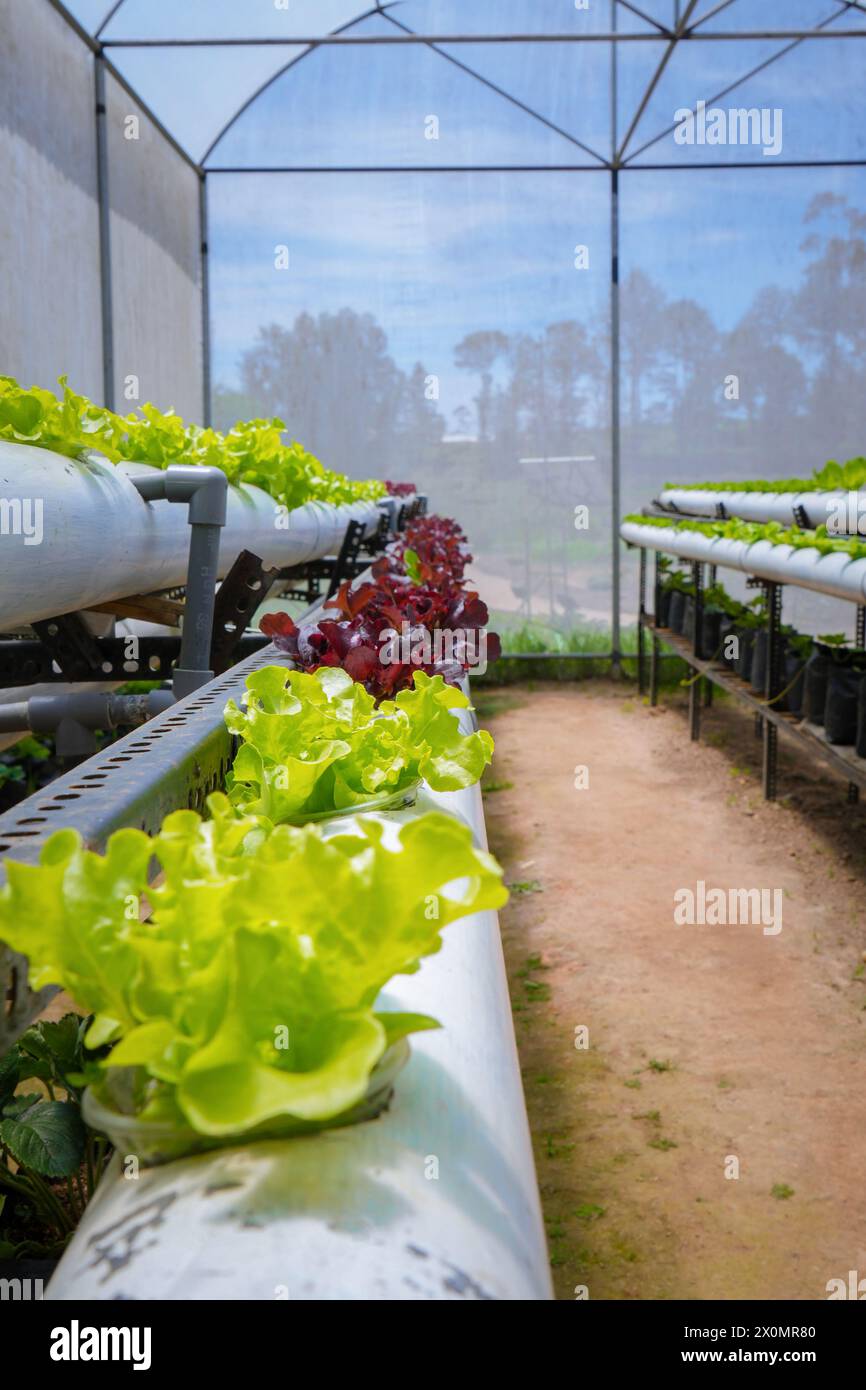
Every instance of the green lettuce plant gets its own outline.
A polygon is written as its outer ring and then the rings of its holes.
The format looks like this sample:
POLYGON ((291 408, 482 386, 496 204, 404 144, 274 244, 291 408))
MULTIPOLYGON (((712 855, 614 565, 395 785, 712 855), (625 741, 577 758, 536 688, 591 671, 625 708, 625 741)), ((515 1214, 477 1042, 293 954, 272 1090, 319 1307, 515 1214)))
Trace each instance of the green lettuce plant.
POLYGON ((155 838, 132 828, 111 835, 104 856, 87 851, 75 830, 59 830, 46 843, 38 865, 7 862, 7 884, 0 892, 0 939, 29 958, 33 987, 58 984, 95 1017, 84 1040, 89 1048, 113 1044, 100 1069, 134 1068, 138 1118, 167 1121, 209 1137, 241 1134, 285 1120, 328 1123, 364 1098, 371 1072, 391 1044, 411 1031, 438 1026, 425 1015, 379 1012, 376 997, 395 974, 416 972, 422 958, 440 950, 442 927, 471 912, 498 907, 508 898, 496 860, 473 845, 470 829, 449 816, 431 812, 395 828, 372 816, 351 820, 344 832, 327 837, 314 827, 265 829, 252 817, 238 816, 221 793, 208 798, 209 820, 190 810, 171 814, 155 838), (157 887, 148 887, 148 865, 154 857, 164 876, 157 887), (138 910, 145 893, 151 915, 142 921, 138 910))
POLYGON ((695 587, 689 572, 678 569, 667 568, 664 573, 664 577, 662 581, 662 590, 668 592, 679 592, 690 596, 694 595, 695 587))
POLYGON ((835 537, 828 535, 826 525, 822 524, 813 530, 784 526, 778 522, 756 523, 734 518, 722 521, 699 521, 691 518, 679 520, 631 513, 624 518, 627 522, 688 532, 697 532, 711 538, 724 538, 738 540, 750 545, 760 541, 767 541, 775 545, 787 545, 796 549, 814 549, 823 555, 842 553, 853 559, 866 559, 866 543, 856 538, 835 537))
POLYGON ((705 609, 719 612, 730 618, 740 618, 746 610, 745 606, 729 595, 722 584, 718 581, 708 586, 704 591, 703 598, 705 609))
POLYGON ((814 638, 809 634, 804 634, 797 632, 793 629, 784 629, 786 644, 790 652, 799 660, 803 662, 807 661, 811 655, 814 644, 814 638))
POLYGON ((477 782, 493 754, 493 739, 486 730, 463 735, 453 711, 470 707, 468 697, 439 677, 415 671, 413 687, 376 706, 374 697, 339 667, 321 667, 312 674, 271 665, 248 676, 246 708, 229 701, 225 712, 226 724, 242 741, 228 779, 230 800, 245 811, 278 823, 351 808, 377 797, 389 797, 416 785, 422 777, 436 791, 456 790, 477 782))
POLYGON ((227 433, 186 423, 173 412, 162 412, 149 402, 127 417, 97 406, 71 389, 61 376, 62 397, 38 387, 22 388, 12 377, 0 377, 0 439, 48 449, 74 458, 90 447, 114 462, 135 461, 162 467, 177 463, 215 466, 225 472, 231 484, 249 483, 258 486, 290 510, 314 499, 337 505, 358 500, 374 500, 387 494, 386 486, 378 480, 358 482, 328 470, 298 443, 283 443, 284 422, 275 418, 236 423, 227 433))
POLYGON ((727 480, 719 482, 682 483, 666 482, 665 487, 671 489, 727 492, 768 493, 810 492, 844 490, 857 490, 866 485, 866 458, 858 455, 842 465, 831 459, 819 470, 815 469, 810 479, 801 478, 745 480, 727 480))

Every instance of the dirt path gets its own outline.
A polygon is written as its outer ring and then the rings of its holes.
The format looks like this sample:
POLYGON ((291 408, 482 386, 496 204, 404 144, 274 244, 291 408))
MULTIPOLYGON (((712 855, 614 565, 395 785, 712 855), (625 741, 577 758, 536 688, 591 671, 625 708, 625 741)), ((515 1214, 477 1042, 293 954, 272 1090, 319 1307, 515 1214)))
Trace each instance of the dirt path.
POLYGON ((866 1279, 866 898, 866 813, 845 805, 845 786, 781 745, 780 803, 764 804, 756 771, 760 750, 751 719, 725 701, 706 713, 704 744, 689 744, 682 697, 652 712, 626 686, 586 682, 479 694, 479 709, 498 742, 485 800, 492 848, 504 860, 507 881, 524 885, 501 915, 517 1031, 558 1298, 573 1298, 578 1284, 594 1299, 825 1299, 827 1281, 855 1270, 866 1279), (783 889, 782 931, 766 936, 759 925, 675 926, 673 893, 700 880, 709 887, 783 889), (574 768, 588 766, 590 788, 575 789, 574 768), (589 1028, 589 1049, 575 1048, 575 1028, 589 1028))

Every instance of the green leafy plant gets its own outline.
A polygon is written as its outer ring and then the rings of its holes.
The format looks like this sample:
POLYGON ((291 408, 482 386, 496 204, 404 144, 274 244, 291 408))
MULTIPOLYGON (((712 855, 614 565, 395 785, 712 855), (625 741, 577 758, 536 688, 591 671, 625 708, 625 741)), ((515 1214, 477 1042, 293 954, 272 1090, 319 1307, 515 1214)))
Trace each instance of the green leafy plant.
POLYGON ((731 597, 721 583, 717 582, 710 585, 705 589, 703 597, 705 609, 720 612, 732 617, 736 617, 743 606, 731 597))
POLYGON ((813 492, 831 490, 856 490, 866 484, 866 458, 858 456, 848 460, 843 466, 833 460, 829 461, 819 470, 815 470, 810 479, 794 478, 770 480, 726 480, 721 482, 679 483, 666 483, 665 488, 672 489, 728 492, 766 493, 813 492))
POLYGON ((84 1038, 93 1020, 70 1012, 57 1022, 41 1021, 27 1029, 15 1046, 0 1059, 0 1257, 54 1254, 67 1241, 94 1190, 104 1164, 107 1143, 84 1127, 80 1113, 81 1085, 93 1062, 86 1052, 84 1038), (36 1089, 21 1090, 30 1082, 36 1082, 36 1089))
POLYGON ((771 1188, 771 1195, 777 1200, 787 1200, 795 1194, 795 1190, 785 1183, 774 1183, 771 1188))
POLYGON ((31 794, 36 788, 40 765, 50 759, 53 750, 47 741, 35 736, 27 736, 0 754, 0 805, 5 810, 5 803, 13 792, 12 800, 19 799, 31 794))
POLYGON ((209 821, 190 810, 171 814, 156 837, 128 828, 111 835, 104 857, 87 851, 71 828, 49 837, 38 865, 7 862, 8 883, 0 893, 0 939, 29 957, 34 988, 57 983, 95 1016, 87 1034, 88 1047, 114 1044, 100 1067, 135 1069, 134 1106, 141 1119, 162 1120, 210 1136, 242 1134, 284 1118, 325 1124, 363 1099, 373 1069, 391 1044, 411 1031, 438 1026, 427 1016, 382 1012, 375 1007, 379 992, 395 974, 416 972, 423 957, 439 951, 441 928, 471 912, 500 906, 507 897, 495 859, 473 846, 470 829, 451 817, 431 812, 397 827, 370 816, 352 820, 343 832, 328 837, 315 827, 264 829, 255 819, 236 815, 225 796, 208 798, 209 821), (148 865, 154 857, 164 876, 159 886, 148 888, 148 865), (149 921, 140 921, 138 905, 145 891, 152 911, 149 921))
POLYGON ((689 573, 678 569, 674 570, 667 567, 661 588, 666 592, 680 592, 693 597, 695 590, 694 583, 689 573))
POLYGON ((811 656, 814 644, 814 638, 809 634, 801 634, 792 629, 786 632, 786 642, 789 649, 798 659, 805 663, 811 656))
POLYGON ((31 445, 76 458, 87 448, 96 450, 113 462, 140 461, 162 468, 174 463, 214 466, 225 472, 231 484, 249 483, 258 486, 290 510, 314 499, 337 505, 358 500, 373 500, 386 495, 385 484, 377 480, 358 482, 328 470, 297 442, 283 443, 284 422, 275 418, 236 423, 227 433, 186 423, 173 412, 162 412, 148 402, 126 417, 97 406, 70 388, 65 377, 61 377, 62 397, 38 387, 23 388, 12 377, 0 377, 0 439, 31 445))
POLYGON ((854 537, 849 538, 829 536, 824 523, 813 530, 782 526, 779 522, 757 523, 734 519, 702 522, 691 518, 680 520, 631 513, 624 520, 638 525, 665 528, 702 534, 713 539, 722 538, 741 541, 748 546, 765 540, 774 545, 786 545, 796 549, 815 549, 822 555, 844 554, 853 559, 866 559, 866 543, 854 537))
POLYGON ((310 674, 271 665, 248 676, 246 709, 230 701, 224 713, 228 727, 243 741, 228 779, 230 800, 245 811, 277 823, 321 815, 365 803, 378 796, 389 797, 416 785, 423 777, 435 791, 454 790, 476 782, 493 755, 493 739, 485 730, 463 735, 453 711, 470 707, 468 697, 437 675, 432 678, 416 670, 413 687, 376 706, 374 697, 340 667, 322 667, 310 674))

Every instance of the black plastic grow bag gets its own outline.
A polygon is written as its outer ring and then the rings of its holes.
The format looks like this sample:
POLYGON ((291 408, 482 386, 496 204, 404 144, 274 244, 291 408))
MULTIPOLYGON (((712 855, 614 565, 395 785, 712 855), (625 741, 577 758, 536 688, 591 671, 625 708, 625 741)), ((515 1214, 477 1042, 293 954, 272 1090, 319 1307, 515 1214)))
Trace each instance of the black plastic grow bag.
POLYGON ((656 617, 657 625, 661 627, 669 627, 669 618, 672 594, 671 590, 660 589, 657 598, 657 608, 656 617))
POLYGON ((671 593, 668 615, 668 625, 671 632, 682 634, 687 595, 677 589, 671 593))
POLYGON ((858 694, 858 710, 856 744, 856 753, 860 757, 866 758, 866 679, 860 682, 858 694))
POLYGON ((689 641, 693 641, 694 635, 694 628, 696 608, 695 601, 692 596, 688 595, 685 598, 681 635, 689 641))
POLYGON ((734 663, 734 668, 737 674, 747 681, 750 679, 755 629, 736 627, 735 632, 739 641, 739 654, 734 663))
POLYGON ((769 633, 764 629, 755 630, 753 642, 751 665, 749 678, 753 691, 760 694, 764 694, 766 687, 766 678, 769 643, 769 633))
POLYGON ((866 673, 860 667, 831 663, 827 681, 824 718, 825 733, 830 744, 856 745, 858 735, 858 721, 859 693, 866 673))
POLYGON ((783 655, 782 665, 783 673, 782 689, 786 692, 777 703, 777 707, 781 710, 785 710, 795 715, 802 714, 805 664, 800 656, 790 650, 786 650, 783 655))
POLYGON ((805 665, 802 708, 803 717, 809 722, 823 726, 828 676, 830 668, 830 662, 827 648, 816 646, 805 665))
POLYGON ((699 656, 706 660, 718 659, 720 652, 720 627, 723 615, 721 611, 713 609, 705 609, 703 616, 699 656))
POLYGON ((737 636, 737 631, 735 619, 727 614, 720 619, 719 630, 719 659, 729 667, 733 667, 734 661, 732 657, 727 654, 727 639, 731 636, 737 636))
MULTIPOLYGON (((717 655, 719 644, 719 625, 722 615, 721 611, 713 608, 703 609, 701 631, 697 654, 700 658, 708 660, 717 655)), ((694 643, 695 633, 696 604, 693 598, 687 596, 682 632, 683 636, 694 643)))

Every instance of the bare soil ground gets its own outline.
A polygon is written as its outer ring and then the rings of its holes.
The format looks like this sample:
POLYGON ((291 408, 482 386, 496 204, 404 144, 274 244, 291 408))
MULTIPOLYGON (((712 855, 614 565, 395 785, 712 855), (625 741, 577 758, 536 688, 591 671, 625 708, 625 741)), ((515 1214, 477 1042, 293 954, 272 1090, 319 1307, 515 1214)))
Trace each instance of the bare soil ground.
POLYGON ((485 797, 490 842, 515 890, 501 917, 517 1034, 557 1294, 570 1300, 583 1284, 592 1299, 821 1299, 829 1279, 866 1274, 866 809, 845 802, 845 784, 780 739, 780 800, 765 804, 760 788, 760 750, 752 717, 726 699, 705 712, 703 743, 691 745, 681 692, 652 711, 628 685, 594 681, 478 692, 476 703, 498 746, 485 797), (759 925, 675 926, 673 893, 700 880, 710 887, 783 889, 783 930, 766 936, 759 925), (574 786, 577 765, 588 767, 589 789, 574 786))

